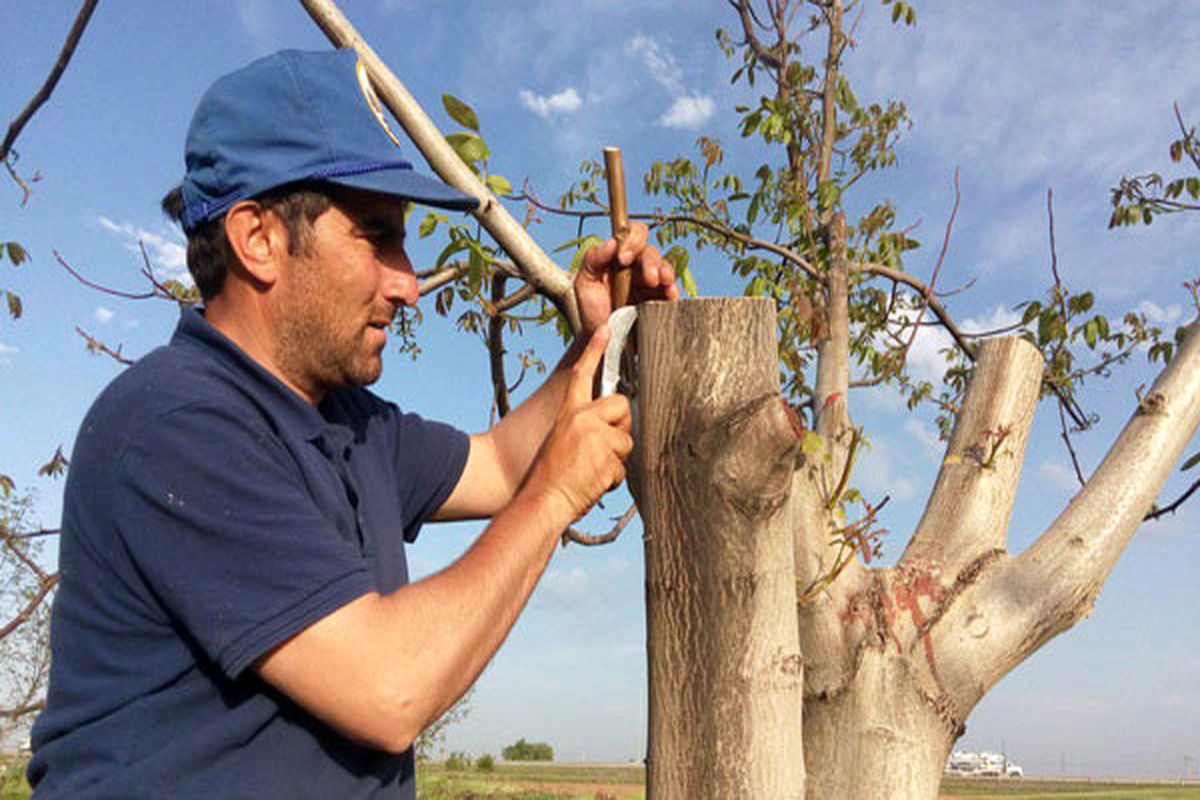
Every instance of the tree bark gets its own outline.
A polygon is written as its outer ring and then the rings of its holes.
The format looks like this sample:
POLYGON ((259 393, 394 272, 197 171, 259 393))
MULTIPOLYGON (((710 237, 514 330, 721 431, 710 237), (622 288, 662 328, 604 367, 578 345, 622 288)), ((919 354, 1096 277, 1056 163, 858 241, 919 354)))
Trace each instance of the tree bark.
POLYGON ((787 501, 799 445, 780 401, 773 304, 765 299, 707 299, 641 305, 639 312, 639 450, 635 456, 640 507, 645 525, 647 626, 650 683, 647 796, 659 800, 713 798, 749 800, 804 797, 804 764, 801 733, 803 664, 798 645, 791 522, 787 501))

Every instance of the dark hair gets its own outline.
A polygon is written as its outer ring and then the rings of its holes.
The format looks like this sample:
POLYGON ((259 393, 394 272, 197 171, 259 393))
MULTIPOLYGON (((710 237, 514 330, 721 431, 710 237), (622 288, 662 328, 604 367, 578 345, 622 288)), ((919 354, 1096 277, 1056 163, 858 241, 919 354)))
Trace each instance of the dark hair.
MULTIPOLYGON (((311 224, 333 204, 330 194, 323 186, 310 183, 293 183, 271 189, 252 198, 265 209, 277 215, 284 224, 287 232, 289 253, 293 255, 305 255, 311 243, 311 224)), ((236 264, 236 257, 225 233, 223 216, 203 222, 188 235, 187 266, 203 299, 207 301, 221 292, 229 270, 236 264)), ((165 195, 161 202, 163 213, 181 225, 184 206, 181 187, 177 186, 165 195)))

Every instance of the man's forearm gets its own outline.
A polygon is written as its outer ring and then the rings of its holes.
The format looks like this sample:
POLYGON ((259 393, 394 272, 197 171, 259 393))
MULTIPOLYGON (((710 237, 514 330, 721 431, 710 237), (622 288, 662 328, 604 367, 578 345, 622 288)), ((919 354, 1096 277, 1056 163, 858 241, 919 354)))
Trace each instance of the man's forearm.
POLYGON ((262 676, 321 719, 349 737, 380 749, 399 752, 408 748, 419 733, 465 693, 504 640, 546 566, 562 527, 570 523, 568 510, 551 498, 524 491, 499 514, 462 557, 441 572, 384 596, 376 594, 364 596, 333 613, 267 656, 257 667, 262 676))
POLYGON ((559 412, 570 377, 570 370, 586 342, 576 339, 564 354, 545 381, 524 401, 498 422, 490 431, 501 467, 510 483, 511 496, 514 496, 559 412))

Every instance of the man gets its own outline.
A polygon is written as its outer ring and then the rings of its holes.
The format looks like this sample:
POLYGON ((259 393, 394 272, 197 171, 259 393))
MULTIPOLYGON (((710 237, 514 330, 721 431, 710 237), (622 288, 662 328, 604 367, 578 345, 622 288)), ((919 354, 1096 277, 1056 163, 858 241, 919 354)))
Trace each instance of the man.
POLYGON ((179 216, 189 239, 188 263, 204 298, 203 310, 186 309, 170 345, 155 350, 117 378, 99 397, 78 433, 65 499, 59 588, 52 627, 53 664, 47 707, 35 726, 30 778, 37 798, 414 798, 412 744, 416 736, 466 691, 501 643, 538 580, 562 530, 622 479, 631 444, 628 403, 620 396, 592 401, 591 384, 607 335, 609 271, 631 265, 640 297, 676 298, 674 275, 638 225, 622 245, 611 241, 588 252, 576 286, 585 332, 540 389, 486 434, 471 436, 401 411, 362 388, 379 378, 387 326, 399 306, 417 303, 417 285, 404 248, 404 217, 409 201, 465 211, 475 200, 416 172, 398 154, 348 51, 311 53, 284 51, 218 80, 201 101, 188 134, 185 181, 163 204, 179 216), (455 564, 431 577, 409 585, 404 550, 425 520, 492 517, 488 528, 455 564))

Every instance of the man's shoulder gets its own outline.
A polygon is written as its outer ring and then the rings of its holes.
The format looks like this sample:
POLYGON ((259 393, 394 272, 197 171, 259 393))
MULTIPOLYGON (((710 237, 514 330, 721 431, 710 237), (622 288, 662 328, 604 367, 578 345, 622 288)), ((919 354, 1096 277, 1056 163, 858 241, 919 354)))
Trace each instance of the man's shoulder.
POLYGON ((95 437, 101 439, 105 448, 119 448, 122 443, 153 426, 165 417, 191 409, 218 407, 228 409, 252 405, 237 388, 236 381, 219 363, 193 348, 173 344, 158 347, 124 370, 99 394, 86 415, 80 430, 80 442, 95 437))
POLYGON ((158 347, 137 361, 109 384, 97 399, 96 406, 117 404, 127 411, 163 412, 198 401, 212 400, 225 401, 238 394, 236 383, 219 362, 194 348, 178 344, 171 344, 158 347))

